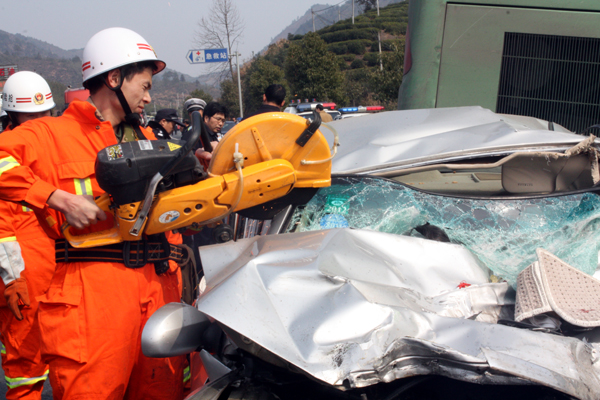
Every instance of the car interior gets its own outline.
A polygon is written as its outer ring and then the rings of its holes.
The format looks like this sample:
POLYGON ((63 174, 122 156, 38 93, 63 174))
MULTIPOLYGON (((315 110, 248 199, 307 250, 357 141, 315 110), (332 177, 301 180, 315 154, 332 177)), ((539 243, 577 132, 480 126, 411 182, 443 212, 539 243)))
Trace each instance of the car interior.
POLYGON ((386 177, 422 190, 443 194, 483 196, 505 196, 531 194, 547 194, 587 189, 596 186, 599 180, 598 160, 595 150, 585 153, 574 154, 551 152, 519 152, 501 157, 490 157, 479 159, 464 160, 452 163, 428 165, 395 171, 376 174, 377 176, 386 177))

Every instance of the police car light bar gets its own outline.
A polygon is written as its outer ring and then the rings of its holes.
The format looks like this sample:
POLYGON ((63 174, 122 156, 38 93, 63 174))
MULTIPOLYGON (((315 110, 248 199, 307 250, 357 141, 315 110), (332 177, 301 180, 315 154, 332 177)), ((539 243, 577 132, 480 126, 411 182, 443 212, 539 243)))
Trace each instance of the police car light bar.
POLYGON ((298 112, 310 111, 315 109, 317 104, 322 104, 324 109, 334 110, 336 106, 336 103, 330 102, 324 102, 322 103, 316 102, 312 103, 303 103, 297 104, 296 108, 298 112))
POLYGON ((360 106, 356 107, 348 107, 340 108, 339 111, 343 113, 367 112, 372 111, 380 111, 385 110, 383 106, 360 106))

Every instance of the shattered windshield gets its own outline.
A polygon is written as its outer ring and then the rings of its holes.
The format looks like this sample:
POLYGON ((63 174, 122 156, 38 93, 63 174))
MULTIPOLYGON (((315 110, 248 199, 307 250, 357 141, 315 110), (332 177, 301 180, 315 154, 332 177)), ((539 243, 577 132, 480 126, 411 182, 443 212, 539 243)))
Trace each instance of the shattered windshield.
POLYGON ((305 207, 297 207, 286 232, 297 232, 346 227, 422 237, 418 227, 428 224, 441 229, 451 242, 463 245, 473 253, 497 276, 515 286, 518 273, 537 259, 535 248, 544 248, 574 267, 590 275, 594 273, 598 260, 598 242, 600 238, 600 197, 592 192, 560 196, 519 199, 473 199, 449 197, 424 193, 390 180, 368 177, 338 177, 333 179, 331 187, 321 188, 305 207))

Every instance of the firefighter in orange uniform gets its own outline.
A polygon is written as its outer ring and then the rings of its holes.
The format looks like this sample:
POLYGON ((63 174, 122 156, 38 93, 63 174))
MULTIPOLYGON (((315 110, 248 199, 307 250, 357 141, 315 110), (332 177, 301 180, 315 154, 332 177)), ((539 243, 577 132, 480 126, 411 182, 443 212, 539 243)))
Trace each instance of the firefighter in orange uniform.
POLYGON ((43 228, 56 242, 56 270, 47 293, 39 298, 39 322, 42 338, 42 359, 50 364, 49 376, 55 399, 179 399, 182 394, 184 357, 149 359, 142 354, 140 347, 141 333, 145 323, 155 310, 167 303, 180 301, 178 273, 174 264, 169 268, 158 268, 157 264, 133 265, 125 246, 93 248, 79 258, 68 252, 73 250, 62 238, 61 225, 66 221, 74 228, 86 231, 104 230, 114 222, 93 202, 93 198, 103 193, 95 179, 94 166, 97 153, 110 145, 115 152, 121 142, 154 139, 151 132, 139 127, 136 117, 151 100, 149 93, 152 83, 152 76, 165 68, 165 63, 157 59, 152 47, 137 33, 123 28, 108 28, 94 35, 84 48, 82 70, 84 86, 91 92, 88 102, 74 101, 61 117, 38 119, 0 136, 0 198, 11 201, 24 202, 34 209, 43 228))
MULTIPOLYGON (((41 344, 37 315, 38 302, 35 297, 45 293, 50 283, 54 270, 54 241, 48 237, 40 226, 32 210, 19 204, 0 201, 0 274, 2 278, 0 289, 5 295, 1 297, 0 316, 0 339, 2 343, 2 364, 8 389, 6 399, 40 399, 44 383, 48 375, 48 365, 41 360, 40 348, 41 344)), ((13 75, 6 81, 2 96, 7 99, 2 103, 2 110, 6 112, 9 123, 5 133, 29 120, 51 115, 51 110, 55 106, 49 86, 43 78, 34 72, 22 71, 13 75)))

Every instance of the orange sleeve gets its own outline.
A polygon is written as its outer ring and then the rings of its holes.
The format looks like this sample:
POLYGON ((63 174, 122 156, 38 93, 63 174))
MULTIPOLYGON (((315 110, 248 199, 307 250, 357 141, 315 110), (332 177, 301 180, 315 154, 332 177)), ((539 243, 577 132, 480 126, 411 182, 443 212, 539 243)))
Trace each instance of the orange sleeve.
POLYGON ((42 209, 46 204, 47 199, 57 188, 46 182, 32 171, 31 165, 49 160, 44 151, 51 151, 51 147, 39 140, 35 132, 31 129, 32 125, 27 123, 27 127, 20 127, 0 135, 0 199, 15 202, 24 201, 35 208, 42 209))

